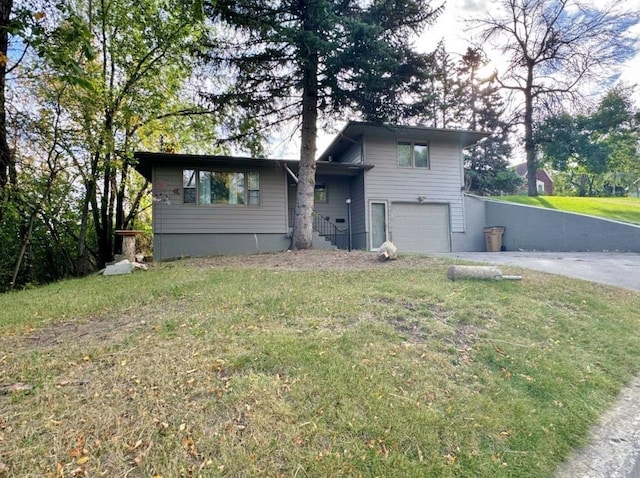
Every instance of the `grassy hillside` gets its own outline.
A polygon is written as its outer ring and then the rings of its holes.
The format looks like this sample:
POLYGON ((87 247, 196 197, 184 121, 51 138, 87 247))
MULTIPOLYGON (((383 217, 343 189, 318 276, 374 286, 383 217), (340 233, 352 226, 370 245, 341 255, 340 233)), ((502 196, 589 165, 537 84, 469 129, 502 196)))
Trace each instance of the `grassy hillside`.
POLYGON ((533 197, 523 196, 504 196, 491 198, 522 204, 549 208, 578 213, 597 216, 620 221, 640 224, 640 199, 636 198, 602 197, 604 198, 570 197, 544 196, 533 197))
POLYGON ((254 476, 551 477, 558 464, 585 439, 588 430, 626 382, 640 370, 639 295, 629 291, 517 269, 504 271, 524 275, 524 281, 447 281, 444 259, 403 256, 395 262, 381 263, 365 252, 307 252, 157 264, 151 271, 125 276, 91 277, 0 296, 0 476, 167 476, 254 476))

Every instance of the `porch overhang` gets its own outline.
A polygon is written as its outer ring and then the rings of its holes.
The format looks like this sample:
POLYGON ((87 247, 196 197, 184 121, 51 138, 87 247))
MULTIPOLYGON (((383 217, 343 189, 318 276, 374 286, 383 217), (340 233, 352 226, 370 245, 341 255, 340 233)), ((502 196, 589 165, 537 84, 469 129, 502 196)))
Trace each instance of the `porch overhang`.
MULTIPOLYGON (((361 172, 369 170, 373 168, 373 165, 326 162, 316 161, 316 174, 328 175, 343 176, 351 177, 358 176, 361 172)), ((287 165, 290 169, 296 173, 299 171, 299 161, 284 160, 279 162, 287 165)))

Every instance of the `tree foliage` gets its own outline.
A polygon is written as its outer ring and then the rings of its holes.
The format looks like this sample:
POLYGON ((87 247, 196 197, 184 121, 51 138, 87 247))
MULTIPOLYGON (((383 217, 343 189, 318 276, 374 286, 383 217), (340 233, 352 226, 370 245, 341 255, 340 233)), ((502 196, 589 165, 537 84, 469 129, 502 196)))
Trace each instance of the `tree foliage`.
POLYGON ((202 16, 198 17, 198 0, 183 2, 169 9, 162 2, 119 0, 109 2, 101 1, 59 2, 51 13, 54 21, 51 28, 45 28, 32 42, 42 62, 35 68, 49 77, 54 91, 61 91, 60 103, 65 121, 78 125, 65 137, 64 153, 70 156, 80 173, 84 187, 78 247, 79 270, 84 273, 90 269, 89 251, 86 246, 89 236, 89 226, 94 226, 98 267, 111 260, 116 248, 114 230, 128 228, 138 205, 140 194, 127 195, 127 179, 139 129, 162 113, 166 113, 177 107, 178 92, 190 73, 189 55, 202 32, 202 16))
POLYGON ((230 75, 230 88, 214 91, 209 97, 216 102, 232 102, 267 124, 296 120, 301 129, 300 169, 292 246, 300 250, 312 247, 312 221, 317 125, 318 119, 329 119, 340 113, 360 113, 364 119, 374 121, 394 121, 403 116, 406 106, 402 98, 419 85, 419 67, 427 58, 412 51, 411 37, 435 19, 439 11, 431 6, 427 0, 405 0, 401 2, 342 0, 278 0, 271 2, 256 0, 221 0, 207 4, 206 12, 219 26, 211 42, 208 59, 212 64, 227 69, 230 75))
POLYGON ((587 115, 572 115, 565 113, 547 118, 539 127, 534 137, 543 161, 559 171, 567 173, 567 181, 574 186, 580 196, 606 194, 616 194, 616 188, 622 186, 621 192, 640 176, 640 155, 638 148, 640 137, 640 114, 634 110, 630 90, 623 87, 619 87, 611 90, 604 96, 596 110, 587 115))
POLYGON ((459 63, 457 70, 458 89, 462 107, 461 116, 466 119, 465 128, 488 132, 492 134, 466 150, 464 154, 465 182, 467 189, 479 194, 495 195, 513 193, 520 187, 522 180, 509 165, 512 148, 510 142, 510 130, 512 126, 505 118, 505 106, 494 73, 487 74, 488 59, 479 49, 468 48, 459 63))
MULTIPOLYGON (((6 220, 0 221, 0 237, 13 239, 6 244, 0 259, 0 289, 32 282, 44 282, 68 275, 85 274, 111 260, 119 248, 115 230, 133 228, 140 210, 148 206, 149 185, 132 171, 133 152, 138 148, 193 151, 213 153, 221 151, 220 139, 224 116, 230 111, 225 104, 216 110, 207 109, 191 85, 197 65, 195 56, 207 28, 200 0, 174 2, 151 0, 67 0, 54 3, 33 1, 28 4, 33 9, 22 16, 21 43, 30 46, 11 90, 11 109, 8 122, 15 146, 16 191, 3 209, 10 212, 6 220), (189 134, 189 129, 198 127, 199 133, 189 134)), ((246 134, 240 140, 247 138, 251 148, 258 145, 254 136, 246 134)), ((236 117, 229 113, 228 119, 238 125, 236 117)))
POLYGON ((640 21, 637 13, 624 10, 623 2, 612 2, 601 10, 574 0, 500 0, 490 14, 474 21, 481 31, 480 41, 494 44, 508 63, 504 74, 500 80, 504 89, 520 96, 517 107, 524 130, 524 146, 527 157, 528 181, 528 193, 532 196, 537 195, 535 178, 537 169, 533 136, 535 124, 541 119, 537 117, 568 98, 575 98, 579 96, 581 86, 612 81, 619 66, 635 52, 633 38, 626 33, 640 21))
POLYGON ((444 42, 440 42, 430 58, 429 71, 424 76, 428 78, 413 105, 415 112, 409 119, 434 127, 466 129, 490 133, 491 135, 465 151, 464 160, 466 190, 479 194, 498 194, 516 192, 522 181, 508 165, 511 150, 509 139, 510 124, 504 119, 505 106, 494 74, 486 73, 488 62, 486 56, 480 49, 470 48, 456 61, 451 54, 447 52, 444 42))

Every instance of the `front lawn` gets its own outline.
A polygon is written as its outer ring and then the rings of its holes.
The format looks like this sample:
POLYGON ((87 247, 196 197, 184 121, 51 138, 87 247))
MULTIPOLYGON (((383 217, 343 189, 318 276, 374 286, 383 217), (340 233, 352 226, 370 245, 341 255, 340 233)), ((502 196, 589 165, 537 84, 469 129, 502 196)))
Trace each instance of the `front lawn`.
POLYGON ((447 281, 446 260, 406 255, 393 262, 379 264, 370 253, 315 251, 230 259, 217 258, 166 263, 129 276, 91 277, 0 296, 0 476, 176 477, 180 476, 359 477, 551 477, 561 461, 584 442, 589 429, 629 379, 640 370, 640 295, 626 290, 506 267, 504 272, 524 275, 523 281, 447 281))

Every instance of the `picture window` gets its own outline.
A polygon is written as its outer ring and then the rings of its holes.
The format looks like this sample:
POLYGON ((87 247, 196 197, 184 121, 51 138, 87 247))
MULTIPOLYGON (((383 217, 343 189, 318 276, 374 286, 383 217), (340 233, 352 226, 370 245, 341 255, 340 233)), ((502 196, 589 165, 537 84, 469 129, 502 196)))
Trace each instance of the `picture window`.
POLYGON ((183 173, 183 204, 212 205, 260 205, 260 172, 238 172, 185 169, 183 173))

